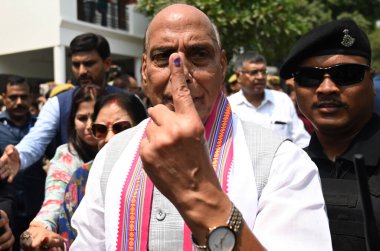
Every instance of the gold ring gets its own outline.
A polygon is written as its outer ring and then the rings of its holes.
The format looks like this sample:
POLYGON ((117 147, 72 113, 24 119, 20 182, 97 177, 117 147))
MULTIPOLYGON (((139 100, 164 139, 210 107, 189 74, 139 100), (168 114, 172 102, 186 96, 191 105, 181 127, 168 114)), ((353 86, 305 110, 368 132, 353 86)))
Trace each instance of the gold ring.
POLYGON ((20 237, 22 241, 23 240, 24 242, 24 240, 28 240, 31 236, 31 234, 27 231, 26 231, 22 233, 20 237))

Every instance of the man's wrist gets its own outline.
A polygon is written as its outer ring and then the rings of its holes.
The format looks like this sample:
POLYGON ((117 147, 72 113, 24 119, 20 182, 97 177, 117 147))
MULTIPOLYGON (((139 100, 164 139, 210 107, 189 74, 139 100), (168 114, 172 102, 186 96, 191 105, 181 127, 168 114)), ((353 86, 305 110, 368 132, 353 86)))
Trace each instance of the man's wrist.
POLYGON ((18 145, 15 145, 15 148, 18 154, 19 164, 19 170, 24 170, 27 166, 26 160, 27 161, 23 156, 24 156, 18 147, 18 145))
POLYGON ((48 226, 42 222, 40 221, 34 220, 30 222, 29 227, 39 227, 43 228, 48 229, 48 226))
POLYGON ((191 234, 191 238, 193 245, 196 249, 196 250, 201 251, 207 250, 207 246, 205 245, 201 245, 198 243, 193 235, 194 234, 191 234))
POLYGON ((232 205, 229 217, 225 224, 217 226, 211 227, 207 230, 209 231, 207 235, 204 239, 206 243, 205 245, 201 245, 195 238, 192 233, 191 237, 193 244, 196 249, 201 251, 206 250, 210 250, 212 251, 214 246, 218 246, 218 250, 233 250, 237 243, 239 234, 242 227, 244 223, 244 220, 240 212, 233 203, 230 204, 232 205))

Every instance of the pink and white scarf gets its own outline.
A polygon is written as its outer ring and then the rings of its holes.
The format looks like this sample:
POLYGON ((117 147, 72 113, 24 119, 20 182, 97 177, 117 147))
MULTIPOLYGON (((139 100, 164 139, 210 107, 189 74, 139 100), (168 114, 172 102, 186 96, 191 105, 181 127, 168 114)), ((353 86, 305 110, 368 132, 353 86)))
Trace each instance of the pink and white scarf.
MULTIPOLYGON (((121 197, 118 224, 116 250, 148 250, 149 220, 150 222, 153 189, 154 185, 144 171, 139 154, 139 149, 137 148, 130 168, 123 185, 121 197)), ((231 109, 226 97, 220 93, 212 112, 206 123, 205 128, 212 164, 224 192, 227 193, 228 189, 227 184, 227 177, 233 165, 233 126, 231 109)), ((189 229, 185 224, 184 229, 184 242, 183 250, 192 250, 192 246, 189 229)), ((146 136, 144 132, 143 137, 146 136)))

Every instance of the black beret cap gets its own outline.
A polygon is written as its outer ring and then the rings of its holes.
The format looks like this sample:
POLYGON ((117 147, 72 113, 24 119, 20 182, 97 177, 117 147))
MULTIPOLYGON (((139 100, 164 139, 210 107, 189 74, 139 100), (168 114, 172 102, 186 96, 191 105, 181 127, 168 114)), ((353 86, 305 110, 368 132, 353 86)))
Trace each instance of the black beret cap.
POLYGON ((364 31, 360 29, 354 21, 349 19, 343 19, 341 20, 332 21, 315 28, 302 36, 296 43, 291 50, 280 70, 280 75, 283 79, 287 79, 291 78, 293 73, 297 70, 298 65, 307 58, 314 56, 339 54, 348 55, 354 55, 361 56, 367 59, 370 64, 371 60, 371 47, 367 36, 364 31))

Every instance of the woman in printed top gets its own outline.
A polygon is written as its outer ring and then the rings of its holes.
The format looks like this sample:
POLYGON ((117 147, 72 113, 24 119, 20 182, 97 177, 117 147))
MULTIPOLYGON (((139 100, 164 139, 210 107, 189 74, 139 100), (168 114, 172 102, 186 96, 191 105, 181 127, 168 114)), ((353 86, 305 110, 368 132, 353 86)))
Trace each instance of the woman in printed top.
POLYGON ((97 152, 98 140, 94 138, 91 132, 91 128, 92 122, 91 117, 93 113, 98 91, 98 87, 91 85, 87 85, 78 89, 73 99, 72 109, 70 115, 68 123, 69 123, 68 129, 69 137, 68 143, 58 147, 54 156, 50 163, 45 184, 45 196, 43 204, 39 212, 30 224, 29 228, 21 235, 21 245, 24 250, 37 250, 45 248, 44 243, 50 238, 59 241, 59 235, 55 233, 57 230, 57 225, 66 186, 75 170, 83 164, 93 159, 97 152))
MULTIPOLYGON (((128 95, 120 93, 116 93, 100 98, 96 103, 92 119, 94 122, 92 126, 92 130, 94 137, 98 139, 98 148, 99 150, 116 134, 122 131, 138 124, 147 117, 146 111, 140 99, 134 95, 128 95)), ((91 161, 75 171, 66 189, 64 198, 63 209, 58 225, 59 231, 58 231, 65 240, 66 246, 67 248, 73 242, 77 234, 74 228, 71 227, 70 222, 72 216, 84 195, 86 184, 92 161, 91 161)))

